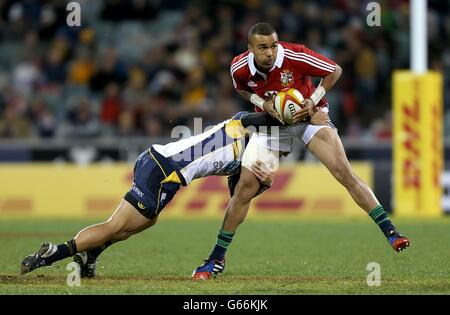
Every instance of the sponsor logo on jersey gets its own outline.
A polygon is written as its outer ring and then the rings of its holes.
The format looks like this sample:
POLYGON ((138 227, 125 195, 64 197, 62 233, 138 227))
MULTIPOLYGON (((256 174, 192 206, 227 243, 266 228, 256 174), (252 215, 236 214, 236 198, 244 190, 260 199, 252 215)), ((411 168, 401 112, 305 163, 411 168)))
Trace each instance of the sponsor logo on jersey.
POLYGON ((280 81, 281 79, 281 84, 284 86, 288 86, 293 84, 294 83, 294 79, 293 74, 291 71, 287 70, 283 70, 280 74, 281 76, 280 81))
POLYGON ((145 209, 145 206, 140 202, 138 202, 138 207, 143 210, 145 209))
POLYGON ((246 84, 250 87, 257 87, 257 84, 255 82, 251 81, 250 81, 246 84))
POLYGON ((264 97, 266 100, 270 100, 272 99, 276 96, 278 92, 273 90, 269 90, 271 91, 267 91, 264 93, 264 97))
POLYGON ((140 197, 143 197, 144 196, 143 192, 142 192, 134 185, 133 184, 132 190, 136 192, 140 197))

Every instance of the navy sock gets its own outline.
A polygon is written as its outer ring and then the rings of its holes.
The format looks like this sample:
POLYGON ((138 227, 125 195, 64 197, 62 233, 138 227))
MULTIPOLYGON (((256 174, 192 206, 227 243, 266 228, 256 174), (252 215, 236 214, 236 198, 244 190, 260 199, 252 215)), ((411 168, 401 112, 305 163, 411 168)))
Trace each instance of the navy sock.
POLYGON ((46 263, 49 264, 66 258, 74 255, 77 253, 77 249, 76 245, 75 240, 72 239, 64 243, 57 245, 57 249, 56 249, 55 253, 54 253, 45 259, 46 263))
POLYGON ((99 258, 97 257, 107 248, 111 245, 112 245, 112 243, 111 241, 107 241, 102 245, 92 249, 88 251, 89 254, 95 258, 99 258))
POLYGON ((233 232, 227 232, 221 229, 217 237, 217 241, 215 246, 209 257, 210 260, 223 260, 228 247, 232 241, 233 237, 235 233, 233 232))
POLYGON ((384 209, 381 205, 379 205, 371 211, 370 210, 369 215, 373 220, 379 227, 385 236, 388 237, 390 232, 394 230, 395 231, 396 230, 394 225, 393 225, 384 209))

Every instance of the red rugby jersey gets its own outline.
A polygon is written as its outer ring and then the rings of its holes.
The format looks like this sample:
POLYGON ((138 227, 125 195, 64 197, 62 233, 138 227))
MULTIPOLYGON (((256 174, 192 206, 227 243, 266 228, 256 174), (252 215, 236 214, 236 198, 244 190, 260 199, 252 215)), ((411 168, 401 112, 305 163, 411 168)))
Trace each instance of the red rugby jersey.
MULTIPOLYGON (((232 61, 230 71, 234 87, 236 89, 248 91, 256 94, 265 99, 269 99, 283 88, 292 87, 300 91, 305 98, 309 98, 315 89, 310 77, 323 77, 335 71, 336 67, 336 63, 320 54, 309 49, 303 45, 284 42, 278 42, 278 53, 274 65, 267 75, 257 70, 255 66, 254 55, 249 50, 235 57, 232 61)), ((317 106, 320 107, 327 105, 327 100, 323 97, 317 106)), ((255 106, 255 111, 261 111, 259 108, 255 106)))

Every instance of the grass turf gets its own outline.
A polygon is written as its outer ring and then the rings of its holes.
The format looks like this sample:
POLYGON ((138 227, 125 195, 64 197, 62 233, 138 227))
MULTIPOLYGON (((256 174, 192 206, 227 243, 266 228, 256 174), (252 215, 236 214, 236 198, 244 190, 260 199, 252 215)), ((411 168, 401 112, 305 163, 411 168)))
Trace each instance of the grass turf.
POLYGON ((211 281, 195 282, 189 279, 193 269, 200 264, 213 247, 220 224, 218 220, 178 220, 162 218, 159 223, 150 229, 110 248, 101 255, 96 279, 82 279, 80 287, 71 287, 66 284, 68 259, 57 263, 52 267, 42 268, 24 276, 18 275, 20 261, 25 256, 37 250, 43 240, 59 243, 68 240, 79 230, 94 221, 78 220, 0 220, 0 242, 2 251, 0 257, 0 294, 217 294, 221 295, 242 294, 450 294, 450 252, 447 247, 450 242, 450 218, 420 221, 394 220, 401 232, 410 237, 412 244, 405 252, 397 253, 392 250, 376 225, 369 220, 340 220, 266 221, 248 220, 240 228, 227 254, 227 264, 224 274, 211 281), (366 267, 369 262, 377 262, 381 267, 381 286, 367 286, 366 279, 370 272, 366 267))

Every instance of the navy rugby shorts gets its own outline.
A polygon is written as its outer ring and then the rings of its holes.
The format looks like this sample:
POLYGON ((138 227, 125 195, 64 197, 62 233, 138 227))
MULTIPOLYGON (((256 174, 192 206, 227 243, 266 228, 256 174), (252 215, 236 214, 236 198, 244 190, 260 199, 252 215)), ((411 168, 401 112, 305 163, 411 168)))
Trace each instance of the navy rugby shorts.
POLYGON ((173 198, 179 189, 183 180, 181 175, 175 168, 172 162, 160 154, 152 148, 140 154, 135 163, 134 168, 134 176, 132 188, 126 194, 124 198, 131 204, 143 215, 149 219, 156 217, 173 198), (168 177, 180 180, 168 180, 168 177), (176 176, 170 176, 173 172, 175 172, 176 176))

